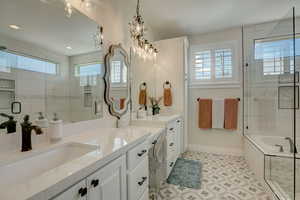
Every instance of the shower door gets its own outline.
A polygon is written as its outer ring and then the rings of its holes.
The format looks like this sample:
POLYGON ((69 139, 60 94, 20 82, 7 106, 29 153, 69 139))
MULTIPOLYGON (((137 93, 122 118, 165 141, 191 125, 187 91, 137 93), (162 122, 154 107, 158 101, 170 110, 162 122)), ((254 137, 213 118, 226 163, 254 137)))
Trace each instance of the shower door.
POLYGON ((298 120, 300 119, 299 112, 299 68, 300 54, 299 50, 300 36, 296 31, 297 20, 295 10, 293 7, 282 19, 271 22, 247 26, 244 29, 244 60, 245 64, 244 73, 244 135, 256 145, 264 157, 264 168, 263 172, 264 181, 277 198, 281 200, 294 200, 299 199, 300 189, 296 183, 299 179, 297 173, 297 160, 295 148, 298 144, 296 139, 298 120))

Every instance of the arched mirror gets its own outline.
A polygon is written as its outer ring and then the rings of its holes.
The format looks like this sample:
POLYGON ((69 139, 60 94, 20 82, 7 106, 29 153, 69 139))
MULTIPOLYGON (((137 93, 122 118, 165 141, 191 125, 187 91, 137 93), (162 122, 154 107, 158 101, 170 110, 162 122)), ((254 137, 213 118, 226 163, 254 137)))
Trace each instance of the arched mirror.
POLYGON ((118 118, 119 118, 127 112, 129 104, 130 99, 130 95, 129 70, 130 64, 129 66, 128 56, 126 52, 122 47, 120 43, 119 45, 111 45, 108 52, 105 57, 105 73, 104 77, 105 85, 105 101, 109 107, 110 114, 118 118))

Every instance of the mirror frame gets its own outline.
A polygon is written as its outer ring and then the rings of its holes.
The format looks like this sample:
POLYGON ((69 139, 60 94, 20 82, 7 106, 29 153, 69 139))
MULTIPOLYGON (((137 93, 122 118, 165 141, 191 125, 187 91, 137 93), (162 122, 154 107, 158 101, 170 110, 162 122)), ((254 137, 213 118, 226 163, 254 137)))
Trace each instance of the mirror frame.
POLYGON ((109 47, 109 51, 105 56, 105 72, 103 77, 105 86, 104 93, 104 98, 105 102, 108 106, 109 113, 113 116, 117 117, 119 119, 125 114, 126 114, 129 108, 130 100, 130 73, 130 64, 127 52, 126 51, 121 45, 122 44, 118 44, 116 45, 112 45, 109 47), (127 91, 128 89, 128 95, 125 101, 124 105, 124 109, 119 111, 115 110, 113 101, 110 98, 110 90, 111 86, 110 82, 111 74, 110 75, 111 66, 110 62, 112 57, 115 55, 116 50, 119 50, 124 57, 124 61, 128 69, 127 78, 128 76, 128 86, 127 91))

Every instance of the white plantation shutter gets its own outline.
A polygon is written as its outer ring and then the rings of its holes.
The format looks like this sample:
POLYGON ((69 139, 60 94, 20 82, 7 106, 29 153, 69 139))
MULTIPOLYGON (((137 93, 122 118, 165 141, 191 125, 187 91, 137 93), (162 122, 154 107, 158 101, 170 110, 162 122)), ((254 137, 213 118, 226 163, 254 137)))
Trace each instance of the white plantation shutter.
POLYGON ((111 72, 111 82, 114 83, 121 83, 121 62, 119 61, 112 61, 111 72))
POLYGON ((199 52, 195 52, 194 57, 194 61, 192 71, 193 76, 192 79, 195 80, 206 80, 211 79, 211 51, 201 51, 199 52))
POLYGON ((229 84, 234 85, 239 83, 237 63, 237 58, 236 54, 237 50, 237 41, 230 41, 218 44, 208 45, 202 47, 198 45, 191 46, 190 61, 190 85, 197 85, 202 84, 206 85, 215 84, 229 84))
POLYGON ((215 77, 216 79, 223 78, 232 78, 233 67, 232 64, 232 50, 230 49, 217 49, 219 50, 215 50, 215 77))

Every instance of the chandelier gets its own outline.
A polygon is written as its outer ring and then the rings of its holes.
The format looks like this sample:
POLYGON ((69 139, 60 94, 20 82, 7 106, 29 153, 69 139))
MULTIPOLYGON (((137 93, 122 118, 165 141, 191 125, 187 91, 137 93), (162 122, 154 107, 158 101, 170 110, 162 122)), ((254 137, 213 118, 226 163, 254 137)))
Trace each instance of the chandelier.
POLYGON ((97 26, 97 29, 95 34, 94 35, 94 39, 95 47, 101 49, 103 45, 103 41, 104 37, 103 32, 103 27, 101 26, 97 26))
POLYGON ((133 18, 133 19, 129 24, 129 28, 133 44, 132 47, 134 53, 141 57, 145 60, 147 59, 151 60, 156 58, 158 51, 145 37, 146 31, 146 29, 144 25, 144 22, 140 13, 140 0, 137 0, 137 3, 136 14, 133 18))

